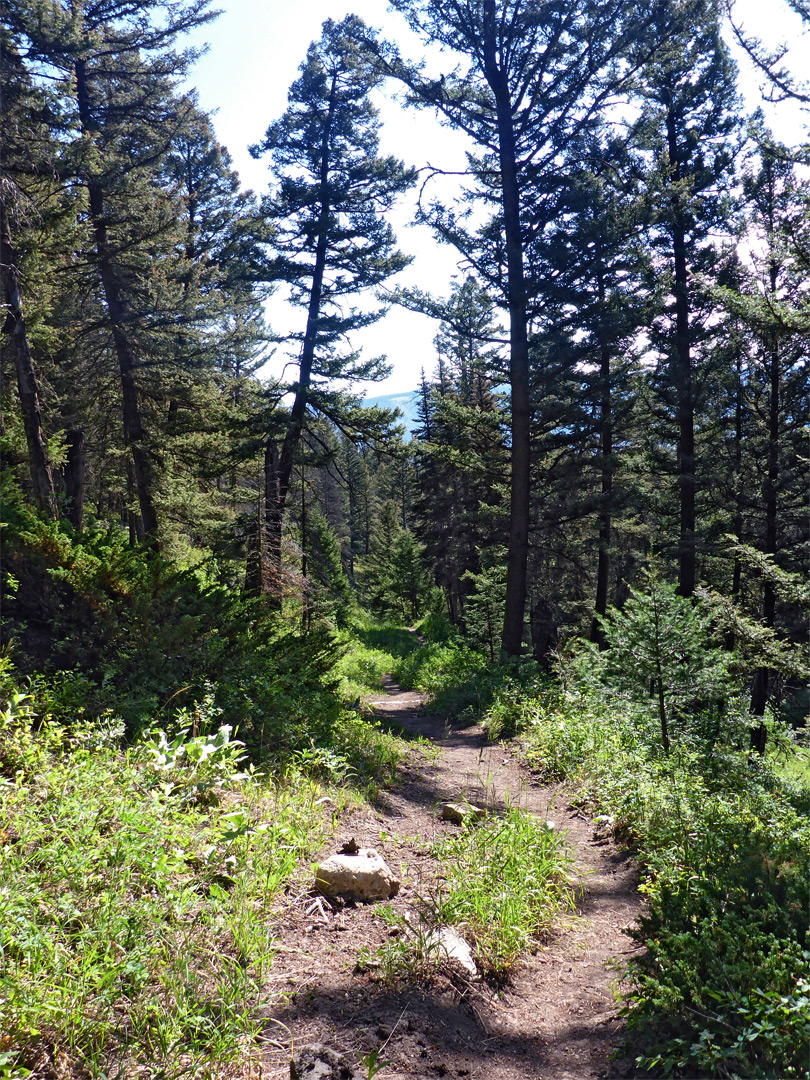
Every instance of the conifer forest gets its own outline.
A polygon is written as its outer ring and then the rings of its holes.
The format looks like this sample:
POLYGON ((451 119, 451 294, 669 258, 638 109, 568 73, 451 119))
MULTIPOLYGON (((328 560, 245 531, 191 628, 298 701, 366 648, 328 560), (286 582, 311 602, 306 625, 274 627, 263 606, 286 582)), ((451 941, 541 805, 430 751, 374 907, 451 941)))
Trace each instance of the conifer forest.
MULTIPOLYGON (((494 1080, 618 1077, 810 1078, 810 90, 784 58, 747 27, 730 0, 389 0, 429 59, 355 15, 327 20, 300 62, 284 111, 266 115, 250 154, 267 168, 265 190, 246 190, 193 86, 201 27, 217 34, 211 0, 0 0, 0 271, 2 275, 2 645, 0 649, 0 1078, 474 1076, 494 1080), (541 968, 556 971, 567 936, 598 925, 593 833, 629 866, 625 942, 597 963, 606 1019, 589 1055, 558 1000, 562 1035, 552 1037, 541 968), (413 419, 368 398, 391 366, 356 343, 396 305, 434 320, 434 350, 414 358, 413 419), (466 169, 431 185, 436 166, 383 152, 380 100, 429 115, 467 141, 466 169), (396 869, 403 891, 369 905, 324 892, 316 862, 354 835, 396 869), (403 199, 458 265, 442 292, 398 283, 413 254, 393 226, 403 199), (436 944, 450 927, 467 941, 473 966, 463 976, 436 944), (484 753, 517 780, 520 799, 480 769, 484 753), (787 143, 770 126, 785 109, 803 118, 787 143), (273 330, 273 299, 285 297, 295 329, 273 330), (741 66, 757 74, 761 103, 741 88, 741 66), (454 797, 461 825, 438 819, 438 804, 454 797), (517 998, 509 1041, 496 1026, 517 998)), ((773 0, 809 31, 808 0, 773 0)))

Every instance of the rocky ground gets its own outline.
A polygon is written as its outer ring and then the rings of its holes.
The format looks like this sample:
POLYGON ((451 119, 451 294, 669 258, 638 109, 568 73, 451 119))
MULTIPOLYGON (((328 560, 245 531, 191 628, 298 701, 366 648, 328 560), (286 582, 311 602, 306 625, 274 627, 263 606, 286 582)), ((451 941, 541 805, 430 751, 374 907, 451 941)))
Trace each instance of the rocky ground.
MULTIPOLYGON (((510 802, 557 823, 573 847, 582 887, 575 917, 563 918, 533 955, 525 956, 504 987, 467 979, 450 970, 418 983, 386 984, 374 968, 358 973, 357 958, 362 945, 372 953, 390 936, 375 904, 338 909, 312 896, 305 881, 289 894, 275 930, 281 937, 269 989, 262 1072, 269 1079, 289 1076, 290 1048, 320 1042, 340 1052, 354 1066, 375 1049, 388 1064, 379 1073, 380 1080, 414 1077, 466 1077, 490 1080, 574 1080, 634 1074, 628 1064, 608 1060, 621 1028, 612 988, 617 973, 610 963, 626 959, 633 945, 624 932, 641 910, 633 860, 597 832, 589 818, 571 807, 571 792, 559 786, 538 786, 505 745, 488 745, 480 727, 458 728, 423 714, 420 695, 402 692, 393 683, 373 703, 377 711, 411 735, 423 735, 439 748, 437 755, 414 748, 394 790, 385 793, 376 809, 365 809, 344 820, 326 855, 353 839, 362 847, 376 848, 403 881, 393 907, 407 914, 416 896, 429 888, 438 870, 430 855, 430 843, 438 834, 458 827, 439 819, 438 806, 459 796, 491 807, 510 802)), ((368 1066, 358 1066, 357 1076, 369 1076, 368 1066)))

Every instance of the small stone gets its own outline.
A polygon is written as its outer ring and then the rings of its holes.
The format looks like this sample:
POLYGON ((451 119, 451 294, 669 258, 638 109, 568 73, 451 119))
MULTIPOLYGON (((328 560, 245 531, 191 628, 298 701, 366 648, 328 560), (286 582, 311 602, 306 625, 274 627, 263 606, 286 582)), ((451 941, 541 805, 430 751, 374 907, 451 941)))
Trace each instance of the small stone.
POLYGON ((432 931, 427 935, 426 942, 428 954, 434 956, 441 961, 445 960, 458 967, 468 975, 474 978, 479 974, 469 946, 465 939, 452 927, 443 927, 432 931))
POLYGON ((393 872, 375 849, 361 849, 355 854, 333 854, 318 866, 315 877, 315 887, 326 896, 340 896, 363 901, 387 900, 399 893, 400 883, 393 872))
POLYGON ((545 825, 546 829, 553 832, 557 829, 557 825, 555 821, 551 820, 546 820, 545 825))
POLYGON ((442 820, 446 820, 456 824, 462 824, 465 820, 476 821, 484 815, 484 810, 474 804, 462 802, 445 803, 442 807, 440 814, 442 820))
POLYGON ((355 1070, 346 1057, 335 1050, 320 1043, 300 1047, 290 1062, 290 1080, 362 1080, 361 1075, 355 1070))

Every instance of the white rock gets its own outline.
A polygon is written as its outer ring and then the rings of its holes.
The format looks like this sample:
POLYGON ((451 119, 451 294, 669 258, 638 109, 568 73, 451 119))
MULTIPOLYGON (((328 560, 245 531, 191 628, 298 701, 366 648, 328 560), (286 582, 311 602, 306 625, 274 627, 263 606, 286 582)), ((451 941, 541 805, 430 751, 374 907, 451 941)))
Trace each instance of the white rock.
POLYGON ((322 1044, 313 1044, 299 1048, 290 1063, 290 1080, 361 1080, 360 1075, 351 1065, 346 1057, 333 1049, 322 1044))
POLYGON ((442 927, 429 932, 426 938, 426 950, 430 956, 434 956, 441 961, 448 961, 459 966, 464 972, 472 977, 476 977, 478 973, 476 965, 469 946, 465 939, 452 927, 442 927))
POLYGON ((317 867, 314 886, 326 896, 349 896, 361 901, 386 900, 396 895, 400 887, 400 881, 375 849, 361 849, 355 854, 336 854, 329 857, 317 867))
POLYGON ((484 810, 474 804, 462 802, 446 803, 442 806, 440 815, 443 820, 447 820, 457 824, 461 824, 466 820, 476 821, 484 815, 484 810))

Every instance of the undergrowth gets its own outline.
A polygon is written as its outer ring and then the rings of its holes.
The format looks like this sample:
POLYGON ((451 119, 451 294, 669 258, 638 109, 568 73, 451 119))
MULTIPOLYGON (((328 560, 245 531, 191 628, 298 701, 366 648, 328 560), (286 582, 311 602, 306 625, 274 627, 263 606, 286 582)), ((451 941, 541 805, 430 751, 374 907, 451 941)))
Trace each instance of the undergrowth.
POLYGON ((575 663, 561 668, 558 689, 541 697, 514 695, 514 687, 495 697, 488 716, 497 730, 510 712, 523 741, 529 761, 546 780, 570 779, 579 783, 591 811, 638 854, 648 909, 632 935, 645 950, 629 962, 624 977, 630 1046, 640 1067, 671 1075, 770 1080, 806 1076, 810 1052, 810 985, 808 981, 810 906, 810 791, 785 777, 784 757, 792 757, 791 745, 780 725, 770 723, 771 757, 752 760, 748 751, 750 723, 743 708, 731 698, 722 711, 673 711, 669 754, 663 750, 656 706, 611 693, 610 684, 599 680, 599 661, 590 650, 575 663))
MULTIPOLYGON (((338 663, 336 670, 340 678, 340 690, 348 697, 360 699, 370 691, 379 691, 383 689, 384 677, 391 674, 397 662, 397 657, 385 648, 369 645, 353 633, 344 637, 345 649, 338 663)), ((371 635, 362 635, 365 639, 371 635)))
POLYGON ((315 854, 351 798, 350 788, 390 779, 399 756, 398 742, 357 716, 346 716, 328 746, 312 742, 277 762, 271 776, 247 763, 244 746, 222 719, 213 688, 176 718, 178 726, 148 729, 129 745, 122 744, 123 722, 110 713, 92 720, 84 713, 74 724, 56 723, 5 665, 0 733, 0 1076, 77 1075, 101 1076, 131 1074, 145 1068, 164 1077, 216 1072, 218 1066, 248 1051, 263 980, 276 948, 268 927, 280 889, 315 854))
POLYGON ((487 663, 484 656, 458 640, 443 641, 426 643, 409 655, 399 660, 394 669, 394 678, 403 689, 420 691, 426 695, 427 706, 435 715, 471 716, 482 709, 490 694, 487 663))

